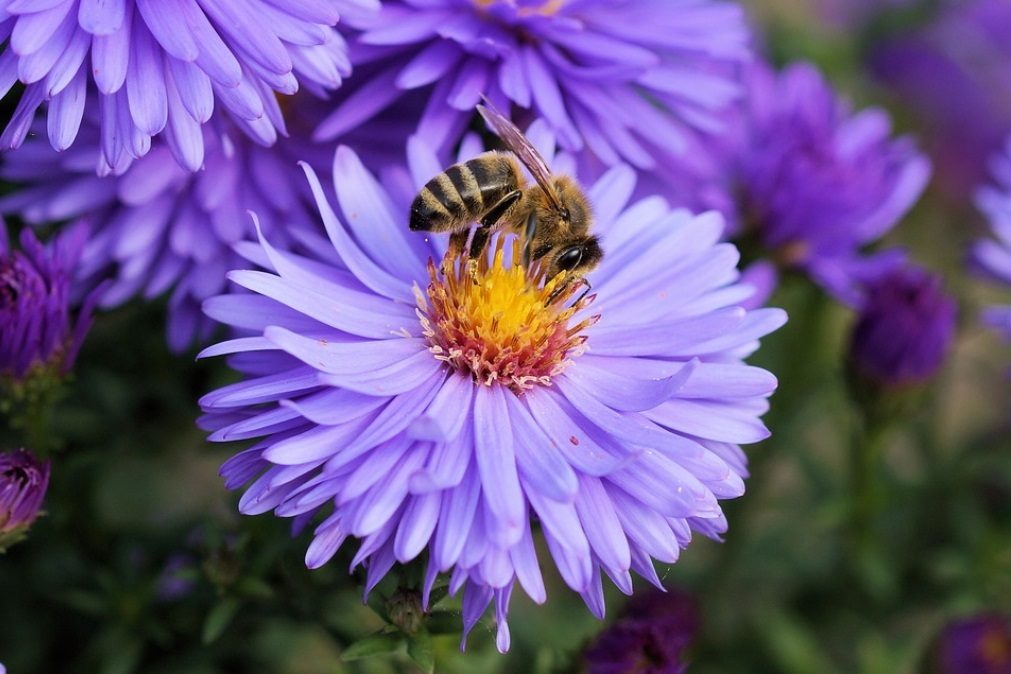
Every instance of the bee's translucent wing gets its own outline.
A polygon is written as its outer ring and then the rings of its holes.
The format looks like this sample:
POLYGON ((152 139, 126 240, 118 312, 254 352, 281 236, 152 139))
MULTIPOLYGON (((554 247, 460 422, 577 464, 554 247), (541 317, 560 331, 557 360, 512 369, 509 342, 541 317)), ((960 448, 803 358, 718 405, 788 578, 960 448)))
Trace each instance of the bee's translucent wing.
POLYGON ((525 165, 544 192, 556 208, 561 208, 561 204, 551 184, 550 171, 545 161, 536 149, 516 126, 496 109, 486 98, 485 105, 478 104, 477 108, 489 127, 500 137, 507 149, 514 153, 519 160, 525 165))

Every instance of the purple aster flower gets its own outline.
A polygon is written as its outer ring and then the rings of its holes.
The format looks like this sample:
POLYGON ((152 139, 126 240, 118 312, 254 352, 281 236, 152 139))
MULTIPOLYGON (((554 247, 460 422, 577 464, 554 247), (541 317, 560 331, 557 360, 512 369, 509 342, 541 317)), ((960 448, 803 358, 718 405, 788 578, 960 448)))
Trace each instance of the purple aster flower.
MULTIPOLYGON (((1009 138, 1003 152, 995 157, 992 162, 994 184, 980 189, 977 196, 977 205, 988 218, 995 238, 988 238, 977 241, 972 250, 970 263, 974 270, 986 277, 1006 285, 1011 285, 1011 138, 1009 138)), ((1005 338, 1011 340, 1011 306, 990 306, 983 313, 984 323, 1002 333, 1005 338)))
POLYGON ((954 198, 964 200, 985 179, 988 159, 1011 129, 1011 4, 1003 0, 966 0, 962 2, 939 3, 942 7, 935 19, 917 32, 906 31, 878 43, 871 54, 870 67, 875 76, 896 95, 896 101, 907 106, 911 117, 919 123, 927 150, 934 159, 937 175, 936 184, 954 198))
POLYGON ((12 452, 0 453, 0 552, 22 539, 33 522, 38 518, 50 477, 50 461, 42 462, 23 448, 12 452))
POLYGON ((632 599, 617 622, 604 630, 583 654, 586 674, 683 674, 688 666, 683 653, 699 632, 700 618, 697 603, 691 595, 681 592, 662 593, 658 591, 652 591, 632 599))
POLYGON ((901 387, 923 383, 932 377, 942 365, 949 351, 956 328, 957 306, 955 300, 944 291, 939 277, 913 265, 902 265, 868 282, 864 287, 864 294, 858 318, 851 337, 849 359, 857 375, 869 381, 891 388, 901 387))
POLYGON ((59 376, 71 369, 84 336, 91 324, 91 310, 97 298, 96 292, 88 297, 83 308, 74 320, 71 310, 72 273, 78 262, 88 233, 83 224, 71 228, 47 247, 43 246, 29 229, 22 230, 20 236, 21 250, 10 249, 5 228, 0 221, 0 380, 20 381, 40 371, 59 376))
POLYGON ((8 161, 0 170, 0 177, 23 185, 20 190, 0 199, 0 213, 15 213, 34 225, 69 220, 88 223, 91 231, 76 269, 77 282, 88 288, 109 277, 113 279, 102 299, 103 308, 115 307, 138 295, 151 299, 171 290, 168 342, 178 352, 196 339, 206 343, 213 325, 202 316, 201 301, 224 290, 226 271, 242 263, 233 246, 253 235, 251 212, 278 241, 291 242, 299 230, 316 228, 311 197, 296 163, 301 159, 328 170, 330 153, 307 140, 311 129, 304 119, 311 118, 317 102, 306 94, 298 96, 290 120, 292 134, 267 149, 249 139, 226 119, 216 118, 204 127, 204 170, 192 173, 175 162, 168 144, 156 141, 149 153, 136 161, 120 176, 96 176, 92 168, 101 152, 97 125, 86 125, 78 142, 65 152, 56 152, 40 139, 30 141, 18 152, 17 161, 8 161))
POLYGON ((367 63, 371 74, 319 127, 317 137, 331 140, 370 119, 374 114, 420 91, 418 130, 429 144, 441 150, 452 147, 470 121, 482 91, 498 107, 508 113, 512 105, 529 110, 531 118, 545 119, 566 150, 590 150, 598 163, 608 167, 623 161, 643 170, 680 160, 693 129, 715 130, 720 123, 717 113, 739 94, 734 68, 749 55, 749 34, 739 5, 710 0, 388 0, 372 23, 354 37, 352 60, 356 67, 367 63))
POLYGON ((893 227, 919 197, 929 178, 929 164, 908 138, 892 139, 889 118, 883 110, 872 108, 853 113, 815 67, 805 63, 796 63, 777 74, 765 65, 755 65, 748 74, 748 97, 734 119, 722 151, 711 153, 712 165, 701 169, 703 188, 695 191, 708 206, 719 208, 729 217, 731 234, 754 236, 780 266, 802 270, 836 296, 849 304, 857 303, 859 280, 877 274, 896 263, 900 256, 892 252, 866 257, 860 249, 876 241, 893 227))
POLYGON ((395 565, 427 555, 424 603, 439 572, 449 573, 452 593, 462 592, 465 633, 494 600, 500 651, 508 649, 507 605, 517 582, 536 603, 547 598, 533 539, 536 521, 561 576, 598 617, 605 613, 601 571, 627 594, 632 590, 631 570, 660 586, 652 559, 673 563, 694 532, 717 538, 728 526, 717 500, 743 494, 746 459, 738 444, 762 441, 769 433, 759 419, 776 384, 773 375, 742 363, 763 336, 781 326, 786 316, 778 309, 747 311, 739 306, 755 290, 738 282, 736 249, 718 241, 724 225, 719 215, 672 211, 659 196, 628 204, 636 176, 628 167, 614 167, 588 188, 605 256, 590 277, 595 294, 583 297, 578 285, 543 279, 520 263, 520 242, 512 236, 494 236, 487 252, 469 264, 446 254, 446 238, 409 233, 406 216, 412 194, 443 167, 417 138, 410 142, 411 177, 403 190, 377 182, 348 147, 337 149, 334 188, 342 217, 333 211, 314 172, 307 170, 330 241, 306 249, 324 258, 282 252, 261 236, 264 271, 232 271, 230 281, 250 292, 223 295, 204 302, 206 313, 237 330, 237 337, 205 350, 202 356, 227 355, 246 379, 208 394, 201 401, 211 441, 258 440, 226 463, 221 470, 228 488, 246 487, 239 506, 244 514, 274 513, 304 523, 323 511, 305 558, 311 569, 327 563, 350 536, 360 541, 351 566, 367 566, 366 593, 395 565))
POLYGON ((217 105, 224 109, 239 127, 261 144, 271 145, 286 128, 277 94, 295 94, 300 84, 317 93, 338 87, 350 71, 345 41, 333 28, 341 11, 359 19, 369 9, 378 7, 378 0, 131 0, 0 0, 0 95, 7 96, 16 80, 25 84, 18 106, 0 139, 0 148, 18 148, 31 128, 35 110, 47 101, 48 135, 53 148, 64 151, 74 143, 87 107, 100 119, 102 153, 95 159, 99 172, 120 171, 150 150, 152 136, 163 135, 176 160, 191 171, 200 167, 200 146, 206 141, 202 128, 217 105))
POLYGON ((940 674, 1011 674, 1011 622, 1004 616, 996 614, 982 614, 954 621, 947 625, 940 636, 936 651, 936 668, 940 674))

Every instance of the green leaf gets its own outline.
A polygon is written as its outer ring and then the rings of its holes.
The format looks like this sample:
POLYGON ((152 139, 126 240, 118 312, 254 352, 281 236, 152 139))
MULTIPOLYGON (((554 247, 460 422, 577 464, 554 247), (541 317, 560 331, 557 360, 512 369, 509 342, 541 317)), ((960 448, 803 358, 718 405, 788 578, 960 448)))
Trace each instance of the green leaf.
POLYGON ((390 617, 387 605, 387 599, 376 592, 370 592, 368 598, 367 605, 378 615, 382 618, 384 622, 390 623, 390 617))
POLYGON ((425 626, 429 634, 437 635, 462 634, 462 624, 461 617, 459 612, 442 611, 435 611, 427 616, 425 626))
POLYGON ((207 615, 203 626, 202 639, 204 644, 209 644, 218 639, 233 619, 237 612, 240 605, 238 600, 234 598, 226 598, 217 604, 207 615))
POLYGON ((342 660, 349 661, 397 652, 403 644, 403 634, 381 632, 363 638, 351 644, 342 654, 342 660))
POLYGON ((421 669, 428 674, 434 673, 434 655, 431 637, 427 631, 421 630, 408 639, 407 646, 407 653, 418 666, 421 669))
POLYGON ((433 588, 430 594, 429 602, 428 606, 429 610, 437 607, 440 602, 448 596, 448 585, 445 585, 433 588))

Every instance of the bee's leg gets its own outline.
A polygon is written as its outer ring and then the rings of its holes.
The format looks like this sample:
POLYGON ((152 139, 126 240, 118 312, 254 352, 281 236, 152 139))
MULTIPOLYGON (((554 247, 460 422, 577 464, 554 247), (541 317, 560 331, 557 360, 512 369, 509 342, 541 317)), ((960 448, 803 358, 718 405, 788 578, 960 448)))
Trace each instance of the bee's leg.
POLYGON ((449 247, 451 254, 455 257, 467 249, 467 245, 470 240, 470 235, 473 228, 467 228, 452 233, 450 237, 450 242, 449 247))
POLYGON ((514 190, 507 194, 494 205, 480 220, 481 229, 489 229, 499 221, 509 208, 513 206, 522 196, 522 192, 518 190, 514 190))
POLYGON ((469 257, 474 258, 479 257, 483 251, 486 245, 491 232, 490 228, 485 227, 481 227, 474 230, 474 234, 469 251, 469 257))
POLYGON ((536 234, 537 223, 535 211, 532 211, 528 219, 525 230, 525 238, 523 247, 522 260, 524 268, 529 269, 531 261, 531 247, 535 232, 536 234))
MULTIPOLYGON (((569 287, 569 283, 563 283, 556 288, 549 296, 545 303, 549 305, 569 287)), ((579 298, 574 301, 571 306, 578 304, 588 294, 591 289, 591 284, 583 277, 576 281, 585 287, 584 291, 580 294, 579 298)))

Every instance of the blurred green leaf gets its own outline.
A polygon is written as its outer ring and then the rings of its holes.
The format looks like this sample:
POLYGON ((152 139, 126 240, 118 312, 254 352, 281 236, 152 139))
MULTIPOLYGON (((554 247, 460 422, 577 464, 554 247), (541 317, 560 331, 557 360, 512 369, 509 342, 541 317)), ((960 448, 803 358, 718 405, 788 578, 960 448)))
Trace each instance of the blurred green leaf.
POLYGON ((434 670, 434 655, 431 637, 428 632, 423 629, 410 637, 407 643, 407 653, 416 664, 427 674, 431 674, 434 670))
POLYGON ((387 599, 378 592, 374 591, 369 593, 367 603, 368 607, 383 619, 383 621, 389 623, 390 621, 390 617, 387 604, 387 599))
POLYGON ((425 626, 429 634, 436 635, 441 635, 458 634, 462 633, 462 624, 460 614, 455 612, 445 611, 435 611, 427 616, 425 626))
POLYGON ((832 674, 837 671, 821 649, 809 626, 778 610, 763 611, 757 626, 780 669, 787 674, 832 674))
POLYGON ((226 598, 221 601, 208 613, 204 623, 202 634, 202 639, 204 644, 209 644, 217 640, 225 630, 234 618, 240 606, 239 601, 235 598, 226 598))
POLYGON ((351 644, 342 654, 342 658, 346 661, 350 661, 393 653, 399 650, 403 644, 403 636, 398 633, 381 632, 363 638, 351 644))

